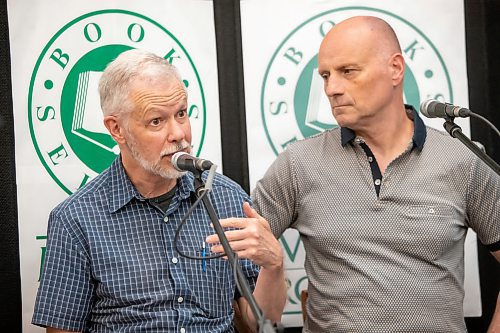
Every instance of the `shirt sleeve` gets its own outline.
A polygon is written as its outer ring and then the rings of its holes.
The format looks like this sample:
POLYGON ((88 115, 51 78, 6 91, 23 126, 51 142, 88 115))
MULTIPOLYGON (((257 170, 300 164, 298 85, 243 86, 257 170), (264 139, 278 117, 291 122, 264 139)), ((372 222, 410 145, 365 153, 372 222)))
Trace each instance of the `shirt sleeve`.
POLYGON ((252 193, 252 197, 256 211, 269 222, 271 229, 275 236, 278 237, 288 228, 293 224, 297 216, 297 183, 295 178, 293 157, 290 148, 281 153, 269 168, 263 178, 257 182, 256 187, 252 193))
POLYGON ((49 217, 48 228, 47 246, 42 275, 36 299, 32 323, 39 326, 79 331, 83 331, 91 306, 92 297, 94 290, 90 270, 90 262, 82 249, 78 246, 65 227, 63 221, 56 213, 52 212, 49 217))
POLYGON ((474 158, 470 173, 466 201, 468 224, 477 234, 482 243, 488 247, 490 251, 500 250, 500 176, 487 166, 483 161, 478 158, 474 158))

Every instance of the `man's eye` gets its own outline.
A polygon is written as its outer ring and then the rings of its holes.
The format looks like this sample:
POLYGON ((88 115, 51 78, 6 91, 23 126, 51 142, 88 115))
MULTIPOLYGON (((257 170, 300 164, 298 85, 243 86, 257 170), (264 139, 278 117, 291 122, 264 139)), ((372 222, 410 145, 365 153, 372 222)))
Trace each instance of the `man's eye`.
POLYGON ((322 73, 324 74, 321 74, 322 79, 324 80, 328 80, 329 75, 326 73, 322 73))
POLYGON ((161 122, 162 121, 158 118, 153 119, 150 123, 150 124, 154 126, 158 126, 161 122))
POLYGON ((353 73, 353 69, 347 68, 345 69, 344 70, 344 74, 352 74, 353 73))
POLYGON ((180 110, 178 113, 178 117, 183 118, 186 116, 187 116, 187 114, 186 110, 180 110))

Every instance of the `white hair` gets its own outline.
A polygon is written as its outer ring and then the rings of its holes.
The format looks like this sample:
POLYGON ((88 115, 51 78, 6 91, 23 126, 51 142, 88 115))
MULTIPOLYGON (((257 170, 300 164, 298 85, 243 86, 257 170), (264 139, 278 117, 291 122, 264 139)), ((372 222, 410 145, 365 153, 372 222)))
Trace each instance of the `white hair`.
POLYGON ((121 117, 135 109, 133 103, 129 97, 131 83, 136 79, 153 79, 174 80, 179 81, 187 94, 186 88, 177 69, 165 59, 150 52, 137 49, 131 49, 120 54, 115 60, 108 64, 100 79, 98 88, 100 97, 101 108, 104 116, 113 115, 121 117))

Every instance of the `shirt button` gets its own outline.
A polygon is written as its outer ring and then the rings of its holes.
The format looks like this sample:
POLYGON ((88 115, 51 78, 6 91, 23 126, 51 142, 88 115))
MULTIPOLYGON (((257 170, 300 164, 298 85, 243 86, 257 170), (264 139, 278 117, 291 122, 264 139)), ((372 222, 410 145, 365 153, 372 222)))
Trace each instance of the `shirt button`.
POLYGON ((164 222, 168 222, 169 221, 169 217, 167 216, 166 215, 163 219, 164 222))
POLYGON ((356 138, 355 141, 356 143, 361 144, 359 143, 364 143, 364 140, 361 138, 356 138))
POLYGON ((171 259, 172 263, 176 264, 177 262, 178 264, 178 258, 174 257, 171 259))
POLYGON ((367 158, 369 162, 373 162, 373 158, 374 157, 370 156, 367 158))
POLYGON ((180 297, 178 297, 177 301, 179 302, 177 303, 182 303, 184 300, 182 296, 180 297))
POLYGON ((376 179, 374 182, 376 186, 377 184, 377 186, 381 184, 381 180, 380 179, 376 179))
POLYGON ((185 333, 186 331, 187 330, 183 327, 181 328, 180 329, 180 333, 185 333))
POLYGON ((427 211, 431 214, 434 214, 435 212, 436 211, 432 208, 431 208, 427 211))

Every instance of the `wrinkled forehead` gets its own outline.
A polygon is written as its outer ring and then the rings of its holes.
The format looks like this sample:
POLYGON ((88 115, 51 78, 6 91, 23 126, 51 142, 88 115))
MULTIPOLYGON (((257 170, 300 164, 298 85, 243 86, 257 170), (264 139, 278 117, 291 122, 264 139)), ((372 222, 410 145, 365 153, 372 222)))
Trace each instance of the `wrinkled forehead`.
POLYGON ((132 83, 129 95, 131 101, 137 109, 144 109, 154 107, 166 107, 183 104, 182 105, 187 104, 187 95, 183 83, 176 79, 167 80, 146 78, 148 79, 138 80, 132 83))

